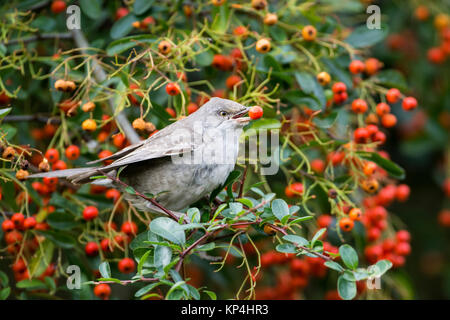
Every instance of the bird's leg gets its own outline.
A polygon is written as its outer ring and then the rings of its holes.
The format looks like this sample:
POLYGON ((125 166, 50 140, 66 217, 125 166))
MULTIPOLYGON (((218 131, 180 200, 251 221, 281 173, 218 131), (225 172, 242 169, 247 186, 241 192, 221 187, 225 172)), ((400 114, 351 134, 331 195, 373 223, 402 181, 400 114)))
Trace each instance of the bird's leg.
MULTIPOLYGON (((143 194, 136 190, 131 186, 120 180, 118 177, 114 176, 108 175, 103 171, 100 169, 98 169, 98 172, 102 174, 106 177, 121 185, 123 187, 128 190, 135 195, 142 198, 143 199, 150 202, 155 206, 161 210, 163 212, 176 221, 178 221, 180 217, 176 215, 171 211, 167 209, 161 205, 153 198, 151 198, 143 194), (133 190, 129 190, 130 188, 133 190)), ((186 223, 185 220, 184 223, 186 223)))

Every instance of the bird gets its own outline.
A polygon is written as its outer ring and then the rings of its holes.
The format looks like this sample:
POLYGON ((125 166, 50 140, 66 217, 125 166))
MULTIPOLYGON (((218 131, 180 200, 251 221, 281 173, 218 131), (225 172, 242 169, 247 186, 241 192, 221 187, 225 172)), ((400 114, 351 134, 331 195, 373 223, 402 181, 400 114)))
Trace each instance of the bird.
POLYGON ((168 214, 165 209, 169 210, 178 218, 183 215, 182 210, 204 197, 223 184, 235 166, 239 150, 239 139, 243 131, 244 126, 250 122, 251 118, 246 116, 250 108, 231 100, 213 97, 194 113, 169 125, 155 133, 147 139, 127 147, 107 157, 86 163, 89 165, 101 163, 108 159, 113 162, 107 165, 60 170, 31 174, 29 178, 57 177, 66 179, 74 185, 90 183, 115 188, 122 192, 125 200, 130 202, 136 209, 158 216, 168 214), (131 186, 135 190, 142 194, 150 194, 159 206, 152 202, 126 190, 127 186, 131 186))

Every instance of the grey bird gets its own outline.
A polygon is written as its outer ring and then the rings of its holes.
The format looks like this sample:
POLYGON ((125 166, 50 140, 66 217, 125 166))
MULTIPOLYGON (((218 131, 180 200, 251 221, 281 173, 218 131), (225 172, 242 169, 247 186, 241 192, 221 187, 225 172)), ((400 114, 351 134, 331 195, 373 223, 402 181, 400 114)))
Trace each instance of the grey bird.
MULTIPOLYGON (((124 188, 120 183, 109 178, 91 179, 105 174, 109 177, 116 177, 142 194, 152 194, 160 205, 170 210, 178 217, 182 214, 178 212, 205 196, 224 183, 230 173, 233 169, 237 160, 239 145, 239 139, 244 127, 251 119, 245 116, 250 108, 230 100, 218 98, 212 98, 197 111, 185 118, 177 121, 159 131, 147 139, 123 149, 106 158, 90 162, 88 164, 100 163, 106 160, 114 160, 111 164, 104 166, 68 169, 34 174, 28 178, 54 177, 65 178, 74 184, 80 184, 89 183, 116 188, 123 192, 124 188)), ((124 192, 124 198, 129 201, 140 210, 159 215, 164 214, 163 210, 146 200, 131 193, 124 192)))

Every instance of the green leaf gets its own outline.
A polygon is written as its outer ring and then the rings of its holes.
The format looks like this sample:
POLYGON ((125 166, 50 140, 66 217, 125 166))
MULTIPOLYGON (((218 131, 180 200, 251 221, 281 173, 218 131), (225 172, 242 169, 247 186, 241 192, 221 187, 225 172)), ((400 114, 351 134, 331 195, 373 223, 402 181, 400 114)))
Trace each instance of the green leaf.
POLYGON ((46 230, 48 231, 39 231, 37 232, 43 235, 58 246, 65 249, 70 249, 74 247, 77 243, 75 239, 69 235, 65 233, 58 232, 50 230, 46 230))
POLYGON ((75 220, 75 217, 71 214, 67 212, 55 212, 49 215, 48 214, 47 220, 46 220, 51 227, 60 230, 69 230, 73 228, 78 224, 75 220))
POLYGON ((156 38, 152 35, 135 35, 123 38, 114 41, 109 44, 106 49, 107 54, 113 56, 111 55, 119 54, 131 48, 133 48, 143 44, 150 44, 155 42, 156 38))
POLYGON ((114 39, 118 39, 123 37, 127 35, 133 28, 132 23, 136 21, 138 21, 137 17, 131 14, 130 14, 120 19, 114 23, 110 31, 110 37, 114 39))
POLYGON ((171 262, 172 256, 172 251, 169 247, 163 246, 156 246, 154 254, 154 264, 156 268, 161 267, 163 268, 171 262))
POLYGON ((102 277, 105 278, 111 278, 111 272, 109 264, 106 260, 99 265, 99 271, 102 277))
POLYGON ((211 29, 216 32, 221 33, 225 33, 228 27, 230 15, 231 12, 228 5, 223 5, 219 7, 215 7, 213 10, 213 22, 211 26, 211 29))
POLYGON ((326 266, 331 269, 339 272, 343 272, 345 270, 339 263, 332 261, 327 261, 323 264, 326 266))
POLYGON ((405 77, 399 71, 395 70, 383 70, 379 72, 373 77, 373 78, 375 82, 384 86, 391 88, 397 88, 402 91, 407 91, 408 87, 405 77))
POLYGON ((190 208, 187 210, 187 214, 191 222, 195 223, 199 223, 200 222, 201 214, 199 209, 197 208, 190 208))
POLYGON ((2 271, 0 271, 0 286, 5 287, 7 287, 9 283, 9 279, 6 273, 2 271))
POLYGON ((140 289, 135 293, 135 297, 140 297, 146 294, 161 284, 162 283, 156 282, 158 283, 152 283, 145 286, 140 289))
POLYGON ((395 178, 400 180, 405 178, 405 170, 393 162, 383 157, 377 153, 371 152, 367 152, 359 151, 358 150, 357 155, 364 159, 369 160, 374 162, 382 168, 390 175, 395 178))
POLYGON ((79 1, 81 9, 83 12, 85 14, 90 18, 94 20, 99 18, 100 17, 102 13, 101 2, 100 0, 81 0, 79 1))
POLYGON ((102 278, 104 277, 96 279, 99 281, 111 281, 116 283, 121 284, 121 281, 119 279, 115 278, 102 278))
POLYGON ((287 243, 283 243, 285 244, 280 244, 276 246, 276 250, 279 252, 286 253, 297 253, 296 246, 292 245, 294 244, 287 243))
POLYGON ((308 245, 309 241, 306 239, 300 236, 294 235, 287 235, 283 236, 283 239, 287 241, 292 242, 298 245, 304 246, 308 245))
POLYGON ((262 118, 251 122, 250 126, 246 129, 246 133, 249 129, 259 130, 263 129, 268 130, 275 129, 279 129, 281 128, 281 124, 279 120, 278 119, 268 118, 262 118))
POLYGON ((180 228, 180 226, 178 223, 167 217, 160 217, 153 220, 150 224, 150 231, 168 240, 177 244, 184 245, 186 241, 184 230, 180 228))
POLYGON ((155 0, 136 0, 134 3, 133 10, 134 8, 134 12, 136 15, 140 15, 144 13, 153 5, 154 1, 155 0))
POLYGON ((11 292, 11 288, 9 287, 7 287, 0 290, 0 300, 6 300, 9 296, 11 292))
POLYGON ((322 87, 312 75, 306 72, 295 72, 295 77, 297 82, 301 88, 303 92, 309 95, 313 95, 319 102, 320 104, 320 108, 324 108, 326 103, 326 100, 323 88, 322 87))
POLYGON ((368 268, 369 272, 374 271, 374 276, 376 277, 380 277, 389 270, 392 266, 393 265, 391 261, 387 260, 378 260, 376 264, 371 266, 368 268))
POLYGON ((333 126, 338 116, 338 112, 336 111, 334 111, 329 114, 325 116, 318 116, 313 118, 313 121, 316 126, 323 129, 327 129, 333 126))
POLYGON ((16 283, 16 287, 22 289, 33 290, 46 289, 47 287, 43 281, 36 279, 26 279, 16 283))
POLYGON ((133 187, 129 186, 125 188, 125 192, 129 193, 130 194, 135 195, 136 193, 135 189, 133 187))
POLYGON ((339 246, 339 252, 342 260, 347 267, 353 270, 355 270, 358 266, 358 256, 356 252, 350 245, 346 244, 339 246))
POLYGON ((205 50, 194 56, 194 58, 196 65, 203 67, 210 66, 212 63, 214 57, 214 53, 210 50, 205 50))
POLYGON ((362 48, 371 46, 381 41, 388 35, 388 30, 385 26, 380 29, 368 29, 366 25, 362 25, 356 28, 355 28, 353 32, 348 36, 345 42, 351 45, 355 48, 362 48))
POLYGON ((249 208, 252 208, 253 207, 253 203, 250 199, 246 198, 241 198, 236 200, 249 208))
POLYGON ((147 260, 148 256, 152 253, 152 250, 148 250, 140 257, 137 268, 137 272, 138 274, 142 274, 142 269, 144 265, 147 260))
POLYGON ((2 108, 4 109, 0 109, 0 121, 7 115, 9 114, 12 109, 13 108, 2 108))
POLYGON ((326 228, 322 228, 318 230, 311 240, 310 243, 311 248, 313 248, 316 241, 326 232, 326 228))
POLYGON ((289 216, 290 214, 289 208, 287 204, 284 200, 280 199, 275 199, 272 203, 271 207, 272 209, 273 214, 281 221, 285 216, 289 216))
POLYGON ((349 300, 353 299, 356 295, 357 291, 356 284, 354 281, 350 281, 346 279, 342 274, 338 279, 337 285, 338 291, 339 296, 343 299, 345 300, 349 300))
POLYGON ((214 292, 206 290, 202 291, 207 294, 211 299, 212 300, 217 300, 217 296, 214 292))
POLYGON ((47 239, 42 242, 40 246, 40 250, 34 255, 29 264, 30 276, 32 277, 39 276, 43 273, 50 263, 52 259, 54 252, 54 243, 47 239))

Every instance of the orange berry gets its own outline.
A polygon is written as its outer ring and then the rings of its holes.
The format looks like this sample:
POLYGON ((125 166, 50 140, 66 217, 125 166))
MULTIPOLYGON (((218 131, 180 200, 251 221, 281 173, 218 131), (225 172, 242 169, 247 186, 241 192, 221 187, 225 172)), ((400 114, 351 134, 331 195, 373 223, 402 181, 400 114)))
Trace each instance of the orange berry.
POLYGON ((272 13, 267 13, 264 18, 264 24, 269 25, 273 25, 277 23, 278 22, 278 18, 276 14, 272 13))
POLYGON ((378 59, 374 58, 370 58, 365 61, 365 72, 369 75, 373 75, 378 72, 378 71, 382 66, 382 64, 378 59))
POLYGON ((90 112, 94 110, 95 108, 95 104, 92 102, 90 101, 88 102, 84 104, 83 103, 82 110, 84 112, 90 112))
POLYGON ((367 102, 362 99, 357 99, 353 101, 351 107, 353 112, 358 114, 363 113, 364 113, 367 111, 368 107, 367 102))
POLYGON ((377 168, 377 165, 373 162, 370 161, 364 164, 363 171, 366 176, 370 176, 374 173, 377 168))
POLYGON ((246 39, 249 33, 248 29, 244 26, 238 26, 233 30, 233 34, 236 36, 243 37, 241 38, 246 39))
POLYGON ((158 48, 159 52, 165 55, 169 54, 171 51, 172 46, 170 42, 165 40, 164 40, 159 43, 158 48))
POLYGON ((401 96, 401 92, 396 88, 390 88, 386 94, 386 98, 389 103, 393 104, 398 102, 401 96))
POLYGON ((342 231, 347 232, 351 231, 353 229, 354 225, 354 221, 351 219, 347 217, 346 217, 339 219, 339 226, 342 231))
POLYGON ((238 83, 242 81, 241 77, 237 75, 230 75, 226 80, 226 85, 228 89, 232 90, 238 83))
POLYGON ((354 60, 350 62, 349 69, 351 73, 356 74, 362 73, 365 69, 365 65, 362 61, 358 60, 354 60))
POLYGON ((361 219, 362 213, 360 209, 358 208, 352 208, 349 212, 349 214, 348 215, 351 220, 355 221, 359 221, 361 219))
POLYGON ((188 114, 191 114, 197 111, 199 108, 197 104, 193 102, 192 102, 188 104, 187 109, 188 114))
POLYGON ((97 129, 97 125, 95 121, 96 120, 91 119, 87 119, 83 121, 82 125, 82 129, 86 131, 92 132, 96 130, 97 129))
POLYGON ((320 72, 317 76, 317 81, 323 86, 327 85, 331 80, 331 77, 327 72, 323 71, 324 72, 320 72))
POLYGON ((256 48, 257 52, 262 53, 266 53, 270 51, 271 49, 271 44, 269 40, 264 38, 259 40, 256 43, 256 48))
POLYGON ((381 117, 382 116, 390 112, 390 106, 387 104, 383 102, 380 102, 376 107, 376 111, 377 115, 381 117))
POLYGON ((118 133, 113 136, 113 143, 116 147, 120 149, 124 147, 125 147, 126 143, 127 143, 126 138, 122 133, 118 133))
POLYGON ((302 29, 302 33, 303 39, 307 41, 311 41, 315 40, 317 33, 317 31, 315 27, 311 25, 307 25, 302 29))
POLYGON ((382 116, 381 121, 382 125, 387 128, 390 128, 396 125, 397 121, 397 119, 395 115, 391 114, 386 114, 382 116))
POLYGON ((168 114, 173 118, 177 117, 176 116, 176 113, 174 109, 170 108, 167 108, 165 109, 168 114))

